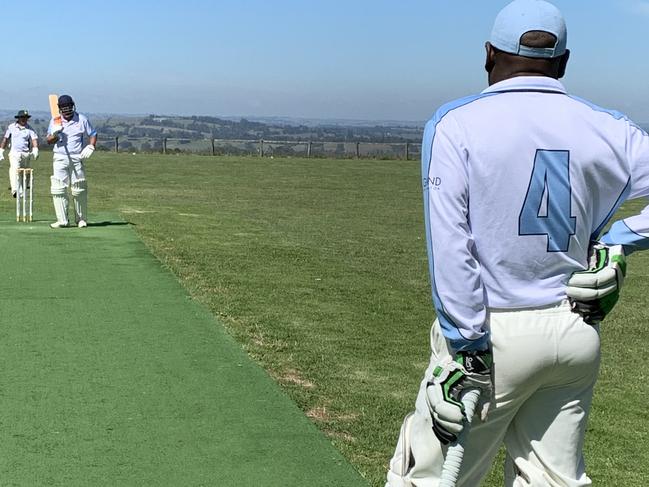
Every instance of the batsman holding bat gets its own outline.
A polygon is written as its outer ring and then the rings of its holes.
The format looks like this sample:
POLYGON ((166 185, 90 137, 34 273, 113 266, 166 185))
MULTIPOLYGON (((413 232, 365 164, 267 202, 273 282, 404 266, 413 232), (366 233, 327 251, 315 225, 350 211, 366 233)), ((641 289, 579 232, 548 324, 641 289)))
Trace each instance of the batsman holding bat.
POLYGON ((85 116, 76 112, 74 101, 69 95, 61 95, 57 100, 55 95, 51 95, 50 107, 52 112, 52 118, 49 124, 47 135, 47 144, 54 144, 53 153, 53 174, 51 178, 51 190, 57 221, 51 224, 52 228, 68 227, 68 185, 73 198, 76 224, 80 228, 87 227, 87 185, 83 160, 90 158, 94 151, 97 139, 96 131, 85 116))
POLYGON ((591 485, 581 452, 600 359, 599 323, 616 302, 625 272, 625 254, 649 247, 649 211, 614 223, 606 234, 600 234, 618 208, 629 199, 649 196, 649 135, 624 116, 569 95, 559 79, 563 77, 569 57, 566 25, 558 8, 543 0, 514 0, 499 13, 485 48, 489 87, 481 93, 443 105, 425 127, 422 150, 422 174, 427 244, 433 297, 437 318, 431 329, 431 359, 416 400, 416 410, 405 418, 387 477, 389 487, 432 487, 440 485, 442 466, 449 447, 466 426, 462 397, 468 390, 479 390, 482 400, 463 445, 464 455, 457 486, 476 487, 481 483, 502 443, 506 448, 506 486, 574 487, 591 485))

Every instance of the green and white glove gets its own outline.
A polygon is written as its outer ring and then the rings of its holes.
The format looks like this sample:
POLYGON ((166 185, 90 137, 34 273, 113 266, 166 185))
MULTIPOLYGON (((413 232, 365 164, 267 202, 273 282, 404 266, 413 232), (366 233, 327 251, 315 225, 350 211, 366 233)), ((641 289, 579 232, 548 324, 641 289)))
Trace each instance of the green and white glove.
POLYGON ((592 324, 599 323, 613 309, 619 298, 619 294, 624 282, 626 271, 626 261, 622 245, 609 246, 596 242, 590 248, 589 265, 587 270, 573 273, 568 282, 566 292, 573 310, 580 314, 587 323, 592 324))
POLYGON ((433 422, 433 431, 442 444, 448 444, 457 440, 458 436, 464 428, 466 418, 464 408, 461 400, 464 392, 473 389, 481 389, 481 401, 476 410, 481 412, 481 419, 486 419, 493 387, 491 374, 493 361, 491 350, 474 352, 460 352, 453 358, 448 356, 437 364, 433 372, 433 379, 427 384, 426 398, 433 422))

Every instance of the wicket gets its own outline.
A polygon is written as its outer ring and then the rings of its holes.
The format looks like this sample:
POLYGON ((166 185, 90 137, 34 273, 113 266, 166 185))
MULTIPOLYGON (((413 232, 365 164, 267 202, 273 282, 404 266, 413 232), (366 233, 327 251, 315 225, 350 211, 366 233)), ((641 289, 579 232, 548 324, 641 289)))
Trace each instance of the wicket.
POLYGON ((18 186, 16 194, 16 221, 31 222, 33 213, 33 185, 34 181, 32 168, 18 168, 17 172, 18 174, 17 180, 18 186), (29 202, 27 207, 27 198, 29 202))

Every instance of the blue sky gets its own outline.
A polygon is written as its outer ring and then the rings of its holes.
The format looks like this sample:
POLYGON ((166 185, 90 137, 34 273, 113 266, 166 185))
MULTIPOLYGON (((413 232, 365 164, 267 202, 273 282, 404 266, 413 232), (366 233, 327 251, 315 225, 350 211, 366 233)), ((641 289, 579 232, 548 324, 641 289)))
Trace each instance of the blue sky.
MULTIPOLYGON (((184 1, 116 0, 111 2, 64 0, 3 3, 4 57, 0 67, 0 108, 47 109, 47 93, 71 93, 81 112, 154 113, 394 120, 424 120, 444 101, 481 90, 486 86, 483 45, 489 34, 494 16, 508 0, 188 0, 184 1)), ((621 110, 639 122, 649 122, 649 62, 646 55, 646 32, 649 26, 649 0, 555 0, 566 16, 572 58, 564 81, 570 91, 605 106, 621 110)))

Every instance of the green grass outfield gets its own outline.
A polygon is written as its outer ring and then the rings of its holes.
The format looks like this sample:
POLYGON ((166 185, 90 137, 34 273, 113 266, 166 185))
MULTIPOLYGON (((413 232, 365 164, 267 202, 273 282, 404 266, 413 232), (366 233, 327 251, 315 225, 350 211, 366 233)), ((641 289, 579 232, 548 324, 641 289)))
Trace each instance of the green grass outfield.
MULTIPOLYGON (((255 360, 260 363, 373 486, 382 486, 386 465, 394 447, 401 419, 413 406, 417 388, 428 359, 428 330, 433 317, 428 284, 418 163, 366 160, 275 159, 114 154, 98 153, 88 162, 91 220, 101 219, 101 212, 121 213, 157 258, 174 273, 192 296, 207 307, 255 360)), ((596 486, 642 486, 649 477, 649 452, 643 447, 647 442, 646 373, 649 312, 647 308, 648 253, 631 255, 627 284, 621 302, 603 326, 603 363, 586 444, 587 467, 596 486)), ((47 195, 48 155, 44 153, 37 166, 37 208, 52 213, 47 195)), ((101 243, 103 231, 112 232, 113 227, 89 228, 101 243)), ((484 485, 501 485, 498 467, 484 485)), ((13 201, 3 194, 0 201, 11 215, 13 201)), ((629 203, 622 211, 638 211, 642 205, 629 203)))

